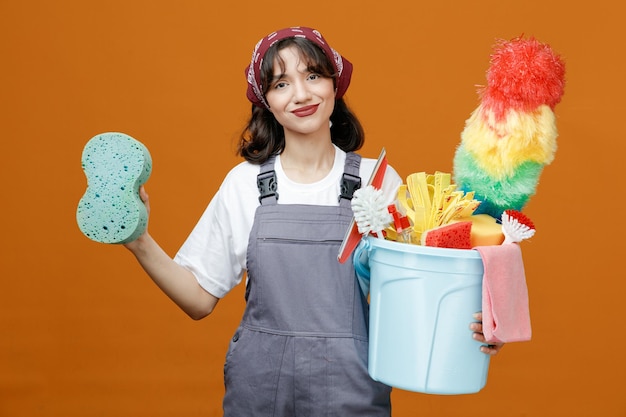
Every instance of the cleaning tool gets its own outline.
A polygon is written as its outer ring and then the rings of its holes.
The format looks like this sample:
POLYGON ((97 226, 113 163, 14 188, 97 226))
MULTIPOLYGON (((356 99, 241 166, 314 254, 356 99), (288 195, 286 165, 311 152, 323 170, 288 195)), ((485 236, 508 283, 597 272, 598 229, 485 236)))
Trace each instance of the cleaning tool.
POLYGON ((382 231, 393 221, 393 217, 388 211, 384 196, 382 190, 375 188, 371 185, 355 190, 351 203, 352 209, 354 214, 354 218, 360 233, 365 236, 371 233, 375 234, 378 238, 384 238, 382 231))
POLYGON ((472 315, 481 310, 483 263, 478 251, 441 248, 395 242, 370 235, 364 238, 355 251, 354 262, 356 272, 365 295, 370 295, 368 372, 374 380, 405 390, 433 394, 457 395, 475 393, 481 390, 486 384, 490 356, 481 352, 480 347, 482 343, 472 338, 469 327, 472 320, 472 315))
POLYGON ((482 302, 482 322, 485 339, 489 343, 501 342, 505 343, 526 341, 530 340, 532 335, 530 319, 528 290, 526 282, 524 265, 520 245, 514 244, 482 246, 473 248, 479 252, 483 263, 482 302))
POLYGON ((535 234, 535 227, 532 221, 524 214, 516 210, 508 209, 503 212, 502 217, 502 228, 505 238, 502 244, 513 243, 517 243, 530 238, 535 234))
POLYGON ((396 204, 388 205, 387 210, 391 215, 394 223, 385 229, 385 237, 390 240, 394 240, 398 242, 408 243, 412 243, 412 231, 410 221, 408 217, 401 214, 397 209, 396 204))
POLYGON ((498 245, 502 244, 504 240, 504 235, 502 229, 502 224, 498 222, 498 220, 487 214, 475 214, 473 215, 459 218, 451 221, 451 223, 462 222, 468 221, 472 222, 470 242, 471 242, 471 247, 479 246, 498 245))
POLYGON ((90 239, 97 242, 113 244, 127 243, 136 239, 145 231, 148 221, 148 214, 139 194, 139 189, 149 178, 152 168, 152 162, 150 154, 144 145, 127 134, 112 132, 97 135, 90 139, 83 149, 82 158, 82 168, 87 179, 87 190, 78 203, 76 215, 78 225, 82 233, 90 239))
POLYGON ((521 210, 535 193, 539 178, 544 166, 552 163, 557 146, 556 139, 558 135, 554 112, 555 106, 560 102, 564 89, 565 64, 549 45, 541 43, 534 38, 526 39, 521 37, 508 41, 499 41, 494 49, 487 75, 487 86, 480 90, 481 102, 466 122, 454 159, 454 180, 462 190, 475 191, 475 198, 482 201, 475 214, 486 213, 499 220, 503 211, 507 209, 521 210))
MULTIPOLYGON (((357 226, 355 219, 353 218, 340 247, 338 254, 338 261, 343 264, 350 257, 362 238, 357 226)), ((386 151, 383 147, 379 156, 367 185, 371 185, 376 188, 381 189, 388 163, 386 155, 386 151)))
POLYGON ((433 174, 428 174, 424 172, 417 172, 409 175, 406 180, 406 184, 399 187, 397 195, 398 203, 403 211, 411 221, 412 227, 412 238, 417 243, 421 242, 421 237, 427 230, 447 224, 456 219, 472 215, 481 202, 474 198, 474 193, 457 190, 457 185, 451 182, 451 174, 437 171, 433 174))
POLYGON ((428 230, 423 233, 421 237, 421 244, 424 246, 458 249, 471 249, 471 237, 472 221, 465 221, 463 222, 456 222, 436 227, 428 230))

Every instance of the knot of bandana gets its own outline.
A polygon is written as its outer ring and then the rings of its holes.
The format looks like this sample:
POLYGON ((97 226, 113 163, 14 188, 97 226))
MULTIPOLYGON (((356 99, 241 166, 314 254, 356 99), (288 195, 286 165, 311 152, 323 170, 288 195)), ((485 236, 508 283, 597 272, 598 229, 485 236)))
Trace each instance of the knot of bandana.
POLYGON ((319 31, 306 27, 290 27, 274 32, 263 38, 257 43, 254 49, 250 65, 245 69, 248 85, 246 97, 254 104, 260 107, 264 107, 269 108, 263 93, 263 87, 261 83, 261 68, 265 54, 270 47, 280 40, 293 37, 300 37, 308 39, 318 45, 324 52, 326 56, 330 59, 337 74, 336 85, 336 98, 338 99, 342 97, 346 91, 350 82, 352 71, 352 64, 329 46, 319 31))

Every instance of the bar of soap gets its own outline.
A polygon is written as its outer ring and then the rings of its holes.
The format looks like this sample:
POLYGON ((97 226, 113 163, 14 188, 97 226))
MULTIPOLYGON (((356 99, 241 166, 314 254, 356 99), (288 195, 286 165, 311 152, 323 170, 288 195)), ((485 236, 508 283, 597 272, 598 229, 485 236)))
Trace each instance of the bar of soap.
POLYGON ((148 149, 139 141, 123 133, 111 132, 97 135, 90 139, 84 147, 82 155, 82 168, 87 179, 87 190, 79 201, 76 216, 78 225, 82 233, 93 241, 110 244, 121 244, 130 242, 138 238, 146 230, 148 222, 147 210, 139 195, 139 189, 148 179, 152 170, 152 160, 148 149))

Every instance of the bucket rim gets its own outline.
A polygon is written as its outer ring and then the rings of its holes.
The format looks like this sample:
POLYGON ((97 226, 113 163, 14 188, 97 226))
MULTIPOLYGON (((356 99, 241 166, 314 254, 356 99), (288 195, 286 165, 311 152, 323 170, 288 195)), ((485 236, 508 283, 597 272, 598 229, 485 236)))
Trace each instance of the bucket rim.
POLYGON ((389 250, 397 251, 415 254, 421 254, 433 256, 456 258, 465 258, 472 259, 481 258, 480 253, 474 249, 467 249, 445 248, 427 246, 398 242, 390 240, 378 238, 373 236, 368 236, 367 241, 371 250, 377 247, 389 250))

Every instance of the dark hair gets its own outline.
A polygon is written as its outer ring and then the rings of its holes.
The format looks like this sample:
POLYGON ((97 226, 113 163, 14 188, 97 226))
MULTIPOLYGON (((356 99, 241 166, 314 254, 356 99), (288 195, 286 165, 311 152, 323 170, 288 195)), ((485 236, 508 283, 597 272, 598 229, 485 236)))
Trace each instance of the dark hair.
MULTIPOLYGON (((285 144, 284 129, 267 108, 257 106, 253 104, 250 119, 240 137, 237 153, 251 163, 262 164, 272 155, 282 152, 285 144)), ((337 75, 331 62, 322 49, 307 39, 294 37, 281 40, 274 45, 266 52, 261 69, 261 82, 264 89, 263 94, 267 94, 274 71, 273 65, 276 59, 281 66, 284 65, 278 54, 280 50, 292 45, 297 47, 308 61, 308 70, 335 80, 337 75)), ((346 104, 343 98, 335 100, 335 106, 330 118, 332 123, 331 130, 331 139, 334 144, 346 152, 355 151, 361 148, 364 142, 364 131, 359 121, 346 104)))

